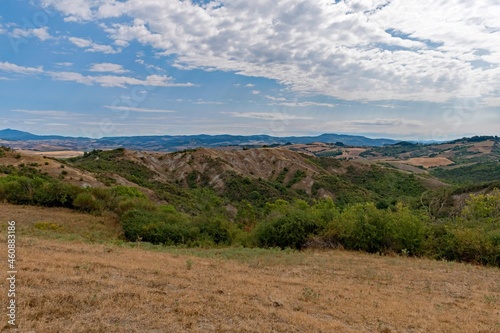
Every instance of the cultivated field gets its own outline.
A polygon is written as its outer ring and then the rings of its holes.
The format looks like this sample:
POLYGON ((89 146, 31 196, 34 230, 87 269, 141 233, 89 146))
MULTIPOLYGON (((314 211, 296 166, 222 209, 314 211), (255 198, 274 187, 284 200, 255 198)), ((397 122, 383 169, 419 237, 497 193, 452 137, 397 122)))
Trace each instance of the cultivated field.
POLYGON ((55 158, 69 158, 78 156, 82 156, 84 152, 80 151, 71 150, 51 151, 43 151, 23 150, 18 150, 21 154, 26 155, 33 155, 50 157, 55 158))
MULTIPOLYGON (((320 332, 500 332, 500 269, 420 259, 372 255, 342 251, 312 251, 298 252, 273 250, 227 249, 188 249, 155 247, 145 244, 134 246, 119 241, 119 227, 112 216, 100 217, 75 213, 64 209, 47 209, 0 204, 1 238, 5 240, 6 220, 16 219, 18 227, 18 282, 17 291, 19 332, 320 332)), ((6 300, 6 280, 2 279, 0 285, 3 305, 6 300)), ((1 260, 6 263, 6 245, 2 240, 1 260)), ((0 326, 6 328, 6 318, 0 326)))
POLYGON ((423 157, 419 158, 411 158, 406 162, 412 165, 421 166, 425 168, 440 166, 447 166, 453 164, 454 162, 446 158, 442 157, 436 157, 432 158, 426 157, 423 157))

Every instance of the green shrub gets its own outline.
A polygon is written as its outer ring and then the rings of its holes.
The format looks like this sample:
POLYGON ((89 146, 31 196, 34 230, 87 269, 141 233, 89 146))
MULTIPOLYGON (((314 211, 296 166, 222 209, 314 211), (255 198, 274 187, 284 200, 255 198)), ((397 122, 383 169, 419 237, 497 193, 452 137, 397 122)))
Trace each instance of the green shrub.
POLYGON ((268 219, 258 224, 254 231, 257 243, 260 247, 277 247, 284 248, 288 247, 297 249, 301 249, 305 244, 308 238, 313 235, 317 234, 323 229, 323 225, 320 220, 308 214, 308 210, 302 210, 295 208, 283 214, 271 214, 268 219))
POLYGON ((88 191, 86 191, 77 195, 73 202, 73 206, 77 209, 81 211, 88 212, 100 212, 102 211, 102 207, 101 205, 94 195, 88 191))
POLYGON ((115 211, 119 216, 130 210, 136 209, 149 211, 153 211, 156 209, 156 205, 148 199, 144 198, 125 198, 127 199, 119 198, 115 211))
POLYGON ((2 179, 1 180, 3 184, 3 189, 5 193, 5 199, 9 202, 15 204, 22 204, 33 205, 37 204, 35 198, 34 199, 35 190, 43 185, 44 180, 39 178, 33 179, 23 176, 9 176, 2 179))
POLYGON ((73 201, 82 190, 75 186, 68 184, 60 182, 44 182, 41 186, 36 189, 34 193, 34 199, 36 203, 43 206, 52 207, 60 206, 69 208, 73 208, 73 201))
POLYGON ((201 238, 207 241, 217 244, 231 245, 237 233, 238 233, 236 225, 233 223, 228 221, 222 217, 209 217, 199 216, 193 220, 193 226, 199 230, 201 238))
POLYGON ((480 194, 470 195, 466 205, 461 213, 461 217, 466 221, 463 222, 470 222, 473 224, 480 222, 484 224, 495 224, 500 227, 500 189, 494 189, 490 194, 480 194))
POLYGON ((386 217, 384 216, 383 212, 377 209, 373 203, 368 204, 358 204, 348 207, 340 216, 338 220, 333 221, 329 227, 331 237, 339 242, 345 247, 349 249, 360 250, 372 253, 385 251, 388 247, 389 243, 386 217))
POLYGON ((132 209, 123 214, 121 221, 125 236, 128 240, 133 241, 141 240, 155 244, 166 244, 170 245, 183 244, 187 244, 199 238, 199 230, 189 224, 189 216, 175 211, 151 211, 132 209))
POLYGON ((422 255, 424 251, 424 243, 429 233, 429 228, 430 220, 428 216, 418 211, 413 211, 400 203, 396 205, 395 210, 385 210, 388 221, 388 232, 389 244, 388 249, 397 253, 404 253, 412 255, 422 255))
POLYGON ((389 252, 404 253, 416 255, 420 255, 424 252, 423 244, 428 234, 428 230, 427 226, 429 222, 428 218, 420 213, 411 211, 408 207, 398 204, 394 210, 383 210, 379 209, 372 203, 358 204, 347 207, 338 218, 332 220, 328 225, 323 235, 325 239, 330 243, 336 243, 348 249, 356 250, 360 250, 372 253, 380 252, 381 253, 389 252))
POLYGON ((433 229, 432 242, 429 242, 428 247, 431 253, 431 257, 438 259, 444 259, 454 261, 459 261, 487 265, 500 266, 500 243, 498 238, 498 234, 490 233, 486 233, 479 228, 463 228, 451 223, 433 229))
POLYGON ((112 195, 116 197, 125 198, 138 198, 145 199, 146 195, 138 189, 134 187, 126 186, 118 185, 120 186, 114 186, 111 190, 112 195))

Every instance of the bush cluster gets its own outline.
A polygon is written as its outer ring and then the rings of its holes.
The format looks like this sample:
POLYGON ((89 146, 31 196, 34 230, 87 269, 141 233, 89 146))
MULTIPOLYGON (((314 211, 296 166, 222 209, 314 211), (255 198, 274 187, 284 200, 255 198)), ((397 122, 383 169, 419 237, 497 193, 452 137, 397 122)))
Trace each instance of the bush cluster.
MULTIPOLYGON (((229 173, 225 175, 226 187, 222 194, 205 187, 203 176, 192 172, 188 177, 189 190, 171 183, 154 182, 140 164, 117 163, 116 159, 123 156, 123 150, 106 152, 94 151, 75 161, 88 169, 119 173, 155 191, 157 197, 170 205, 159 205, 153 202, 142 192, 135 187, 117 186, 102 188, 83 188, 53 179, 35 169, 34 165, 0 168, 0 200, 16 204, 66 207, 94 214, 110 211, 118 215, 126 240, 150 242, 157 244, 199 246, 220 246, 241 245, 251 247, 287 248, 298 249, 317 244, 375 253, 393 253, 500 266, 500 191, 496 182, 486 186, 471 185, 461 190, 449 188, 436 192, 423 193, 423 189, 414 176, 388 172, 377 166, 364 170, 352 168, 348 170, 348 176, 343 178, 334 175, 317 177, 312 189, 314 197, 321 188, 335 193, 336 199, 312 199, 310 195, 293 190, 292 185, 304 178, 305 173, 297 172, 287 184, 282 184, 288 168, 276 177, 280 182, 244 177, 229 173), (462 208, 454 204, 454 197, 473 190, 482 194, 471 195, 462 208), (419 198, 420 207, 411 201, 406 197, 419 198)), ((323 162, 320 167, 333 168, 339 161, 323 162)), ((313 159, 310 163, 320 163, 313 159)))
POLYGON ((131 241, 143 241, 155 244, 175 245, 184 244, 191 246, 201 245, 205 246, 218 245, 231 245, 233 242, 237 233, 236 226, 224 219, 217 217, 203 217, 201 216, 194 218, 184 213, 178 212, 173 206, 161 206, 151 210, 137 209, 133 209, 123 214, 121 221, 125 237, 131 241))

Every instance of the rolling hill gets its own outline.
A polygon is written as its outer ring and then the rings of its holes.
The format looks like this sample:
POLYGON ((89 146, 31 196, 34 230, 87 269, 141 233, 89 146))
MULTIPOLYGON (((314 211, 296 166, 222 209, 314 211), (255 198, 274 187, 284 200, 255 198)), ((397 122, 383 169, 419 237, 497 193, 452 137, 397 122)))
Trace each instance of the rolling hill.
POLYGON ((43 136, 10 129, 0 130, 0 142, 18 149, 57 150, 63 149, 88 151, 94 149, 107 149, 123 147, 129 149, 155 151, 173 151, 203 147, 207 148, 230 147, 257 147, 267 145, 283 145, 289 143, 336 142, 341 142, 347 145, 366 146, 380 146, 398 142, 390 139, 372 139, 360 136, 329 134, 324 134, 317 136, 289 137, 277 137, 265 135, 238 136, 234 135, 207 135, 147 136, 113 137, 105 137, 97 139, 78 137, 50 136, 43 136))

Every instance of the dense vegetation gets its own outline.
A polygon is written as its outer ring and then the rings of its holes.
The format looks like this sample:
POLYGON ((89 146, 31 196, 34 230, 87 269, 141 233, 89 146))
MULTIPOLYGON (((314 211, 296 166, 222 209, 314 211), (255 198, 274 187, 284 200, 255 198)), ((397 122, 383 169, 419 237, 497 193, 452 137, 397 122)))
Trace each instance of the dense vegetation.
MULTIPOLYGON (((342 248, 383 254, 390 253, 469 262, 500 267, 500 184, 493 182, 485 184, 427 190, 415 176, 379 166, 356 168, 351 166, 343 176, 326 173, 316 176, 311 194, 293 189, 292 185, 302 180, 305 174, 299 170, 285 180, 286 169, 271 181, 229 173, 223 175, 226 186, 221 192, 210 188, 202 173, 193 173, 187 176, 187 185, 171 180, 155 180, 155 173, 141 164, 122 159, 124 150, 86 152, 85 157, 68 160, 68 163, 96 173, 104 180, 109 179, 109 188, 83 188, 52 178, 38 170, 36 166, 2 166, 0 170, 0 200, 16 204, 66 207, 94 214, 109 212, 116 215, 122 225, 124 237, 130 241, 140 241, 166 245, 273 247, 300 249, 306 247, 342 248), (139 188, 115 185, 110 176, 114 173, 155 192, 155 197, 147 196, 139 188), (333 198, 319 198, 320 189, 333 194, 333 198)), ((326 170, 338 167, 340 162, 332 159, 311 158, 309 162, 326 170)))
POLYGON ((464 166, 457 168, 450 169, 442 168, 435 168, 431 173, 436 177, 451 183, 460 184, 474 184, 493 181, 500 180, 500 162, 487 162, 464 166))

